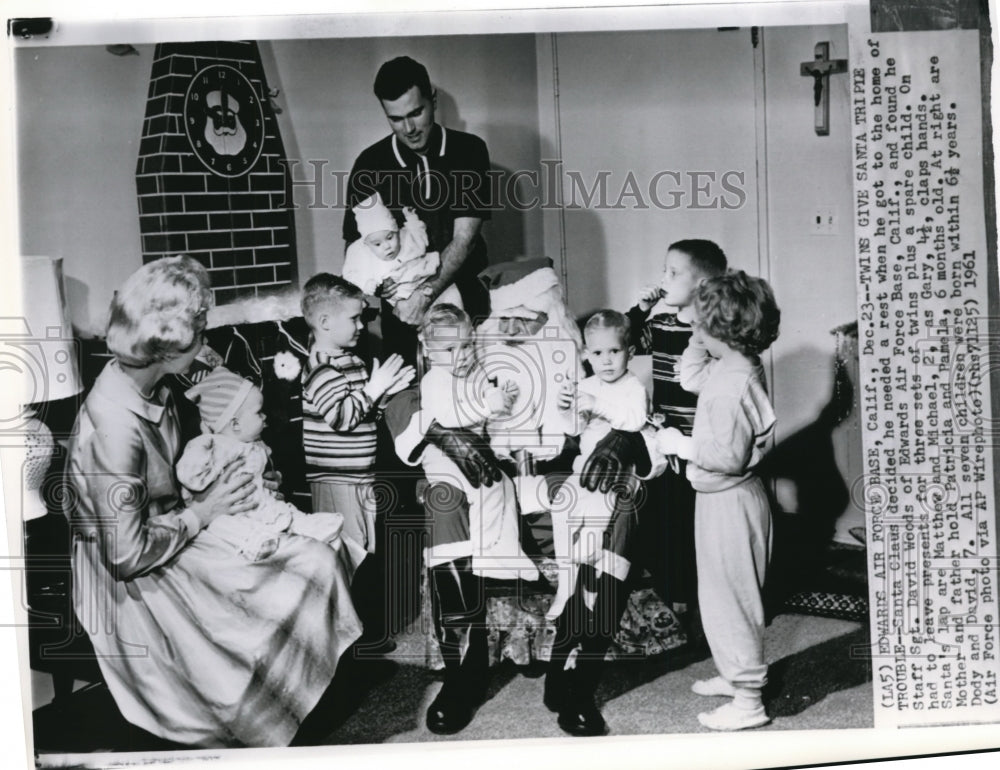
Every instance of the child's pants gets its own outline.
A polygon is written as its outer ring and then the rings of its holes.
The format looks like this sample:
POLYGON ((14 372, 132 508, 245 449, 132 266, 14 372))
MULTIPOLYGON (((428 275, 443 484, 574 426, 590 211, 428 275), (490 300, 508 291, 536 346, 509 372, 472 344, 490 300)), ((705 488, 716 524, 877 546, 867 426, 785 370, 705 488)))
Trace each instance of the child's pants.
POLYGON ((764 658, 763 641, 765 618, 761 592, 770 555, 772 538, 770 506, 764 486, 759 478, 753 477, 734 487, 718 492, 698 492, 695 510, 695 531, 699 602, 703 627, 716 666, 721 676, 736 686, 759 689, 767 683, 767 666, 764 658))
POLYGON ((367 552, 374 553, 376 548, 376 531, 375 527, 376 509, 376 491, 371 481, 341 483, 327 482, 311 482, 313 511, 327 511, 341 513, 344 518, 343 534, 361 544, 367 552))

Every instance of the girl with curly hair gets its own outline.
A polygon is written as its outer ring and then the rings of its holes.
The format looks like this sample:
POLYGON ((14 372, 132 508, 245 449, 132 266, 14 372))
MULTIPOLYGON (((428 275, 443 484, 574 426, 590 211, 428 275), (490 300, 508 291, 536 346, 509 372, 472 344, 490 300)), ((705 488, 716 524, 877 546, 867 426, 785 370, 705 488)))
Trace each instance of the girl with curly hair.
POLYGON ((778 336, 780 313, 769 285, 738 270, 708 279, 699 284, 695 299, 695 333, 680 362, 680 385, 699 396, 691 437, 671 427, 656 434, 659 451, 688 460, 687 476, 697 493, 695 512, 695 543, 699 601, 705 633, 719 676, 694 682, 692 690, 699 695, 731 698, 715 710, 699 714, 701 724, 715 730, 737 730, 760 726, 769 722, 761 696, 767 673, 763 647, 764 611, 761 593, 772 542, 770 505, 763 482, 755 473, 776 420, 766 389, 759 356, 778 336))

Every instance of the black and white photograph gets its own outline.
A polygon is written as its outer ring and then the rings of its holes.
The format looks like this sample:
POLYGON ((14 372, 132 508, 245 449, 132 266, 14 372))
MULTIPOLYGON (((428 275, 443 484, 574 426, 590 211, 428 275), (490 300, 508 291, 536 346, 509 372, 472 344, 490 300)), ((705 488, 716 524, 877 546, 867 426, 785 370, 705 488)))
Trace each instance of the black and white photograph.
POLYGON ((135 763, 450 762, 760 768, 1000 749, 996 450, 1000 433, 1000 315, 991 103, 994 9, 979 0, 804 2, 462 10, 380 6, 317 10, 204 8, 49 13, 42 4, 5 13, 8 153, 0 440, 12 612, 8 613, 11 731, 28 767, 109 767, 135 763))

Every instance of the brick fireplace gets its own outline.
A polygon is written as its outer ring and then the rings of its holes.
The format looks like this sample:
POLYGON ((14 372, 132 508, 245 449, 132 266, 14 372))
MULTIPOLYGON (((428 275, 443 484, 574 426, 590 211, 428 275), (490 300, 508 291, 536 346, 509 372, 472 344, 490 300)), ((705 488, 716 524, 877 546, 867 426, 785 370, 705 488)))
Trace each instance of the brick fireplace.
POLYGON ((239 298, 269 293, 296 281, 296 259, 293 212, 285 203, 290 200, 284 149, 256 42, 162 43, 155 48, 136 172, 143 262, 183 252, 201 261, 209 271, 217 305, 239 298))

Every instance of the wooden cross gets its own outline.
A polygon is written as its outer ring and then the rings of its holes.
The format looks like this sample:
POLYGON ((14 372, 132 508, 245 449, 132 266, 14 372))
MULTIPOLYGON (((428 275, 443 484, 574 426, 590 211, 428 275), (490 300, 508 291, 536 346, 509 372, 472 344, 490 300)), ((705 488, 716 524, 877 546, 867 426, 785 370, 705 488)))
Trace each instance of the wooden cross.
POLYGON ((843 73, 847 71, 847 59, 829 60, 830 42, 821 42, 816 44, 814 51, 814 60, 800 64, 800 75, 813 77, 814 81, 815 131, 818 136, 825 136, 829 134, 829 78, 831 74, 843 73))

